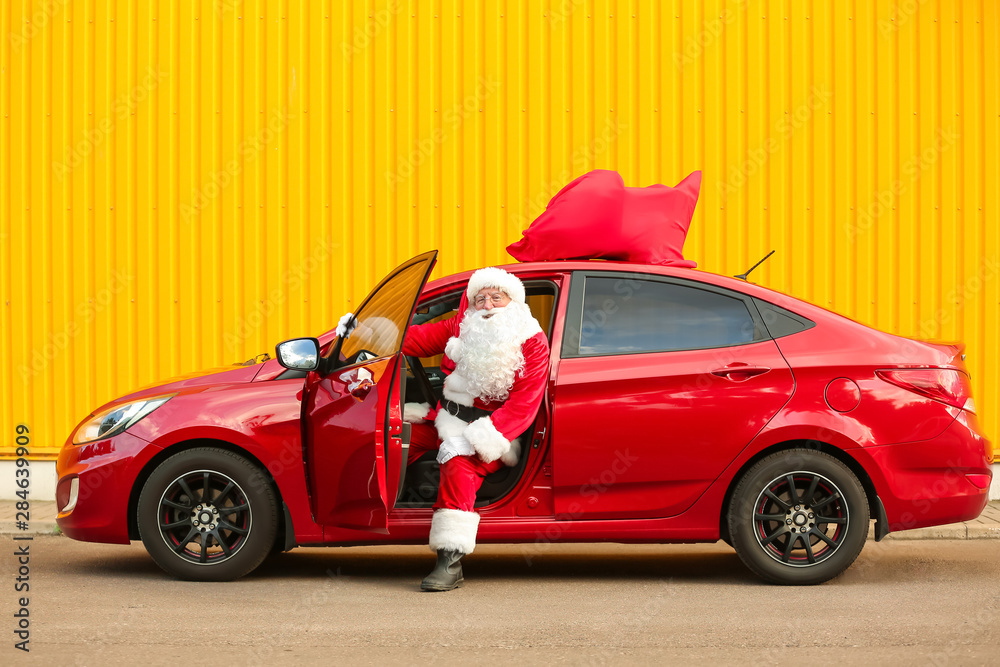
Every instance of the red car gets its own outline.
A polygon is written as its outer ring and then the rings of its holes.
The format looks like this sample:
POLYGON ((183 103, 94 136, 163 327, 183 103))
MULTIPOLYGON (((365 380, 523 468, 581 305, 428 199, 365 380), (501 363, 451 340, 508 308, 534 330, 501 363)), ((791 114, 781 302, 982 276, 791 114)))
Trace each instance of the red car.
MULTIPOLYGON (((551 366, 547 392, 534 424, 524 435, 520 462, 487 477, 478 495, 479 542, 525 543, 529 552, 548 542, 727 542, 762 579, 781 584, 815 584, 844 572, 862 550, 873 517, 877 540, 894 531, 975 519, 987 503, 993 448, 979 430, 960 345, 930 344, 883 333, 807 303, 740 280, 688 269, 612 262, 564 261, 504 266, 524 282, 529 306, 551 341, 551 366)), ((406 468, 409 429, 400 409, 404 400, 437 402, 443 379, 436 359, 405 358, 400 349, 408 325, 453 316, 471 271, 425 284, 437 254, 431 251, 402 264, 380 283, 356 312, 361 334, 342 340, 333 333, 279 344, 276 359, 208 371, 131 393, 98 409, 78 427, 58 456, 58 524, 73 539, 121 544, 140 538, 155 561, 170 574, 189 580, 230 580, 249 573, 270 554, 299 546, 427 543, 438 466, 430 455, 406 468)))

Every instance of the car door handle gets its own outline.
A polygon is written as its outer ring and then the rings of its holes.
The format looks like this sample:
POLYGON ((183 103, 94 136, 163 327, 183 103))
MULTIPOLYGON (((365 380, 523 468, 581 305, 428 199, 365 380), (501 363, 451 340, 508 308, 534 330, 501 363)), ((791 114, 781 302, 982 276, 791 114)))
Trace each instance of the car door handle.
POLYGON ((366 379, 361 381, 355 386, 351 388, 350 394, 358 399, 363 399, 367 396, 374 384, 371 380, 366 379))
POLYGON ((714 375, 725 378, 735 382, 741 382, 756 376, 769 372, 771 369, 767 367, 754 366, 738 362, 710 371, 714 375))
POLYGON ((362 367, 357 370, 357 373, 345 378, 348 382, 348 390, 351 395, 357 399, 362 400, 366 397, 375 385, 374 379, 372 373, 369 369, 362 367))

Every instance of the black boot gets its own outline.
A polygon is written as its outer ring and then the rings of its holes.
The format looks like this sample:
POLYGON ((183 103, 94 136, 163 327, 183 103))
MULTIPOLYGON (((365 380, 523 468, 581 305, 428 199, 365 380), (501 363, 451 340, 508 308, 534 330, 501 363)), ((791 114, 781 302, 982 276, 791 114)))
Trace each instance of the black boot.
POLYGON ((460 559, 465 555, 459 551, 443 550, 437 550, 437 562, 433 571, 421 582, 421 591, 449 591, 461 586, 464 581, 460 559))

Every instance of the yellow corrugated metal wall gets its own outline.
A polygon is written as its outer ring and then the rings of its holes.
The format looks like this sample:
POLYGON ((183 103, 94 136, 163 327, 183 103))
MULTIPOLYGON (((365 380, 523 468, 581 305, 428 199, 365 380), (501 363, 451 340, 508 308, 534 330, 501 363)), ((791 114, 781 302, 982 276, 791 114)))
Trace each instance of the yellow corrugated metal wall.
POLYGON ((673 184, 695 168, 704 170, 704 187, 685 254, 710 271, 735 275, 774 247, 779 252, 753 275, 759 282, 902 335, 965 340, 981 416, 996 442, 998 407, 998 163, 998 10, 996 2, 929 0, 815 2, 552 0, 548 2, 373 0, 369 2, 3 0, 0 99, 0 268, 3 446, 13 445, 15 423, 29 423, 37 450, 55 452, 76 422, 99 404, 140 385, 184 371, 247 359, 286 337, 323 331, 395 263, 432 247, 442 250, 436 275, 509 260, 504 251, 566 181, 592 168, 618 169, 628 185, 673 184))

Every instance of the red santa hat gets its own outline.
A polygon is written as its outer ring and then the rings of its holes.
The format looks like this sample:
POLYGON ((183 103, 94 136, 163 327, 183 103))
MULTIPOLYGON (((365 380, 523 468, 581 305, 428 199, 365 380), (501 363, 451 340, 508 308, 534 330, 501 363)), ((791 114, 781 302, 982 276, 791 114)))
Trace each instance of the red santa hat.
POLYGON ((525 303, 525 289, 520 279, 505 270, 495 267, 488 267, 476 271, 470 278, 466 293, 467 298, 470 303, 474 301, 476 296, 482 289, 489 288, 499 289, 510 297, 513 301, 523 304, 525 303))

